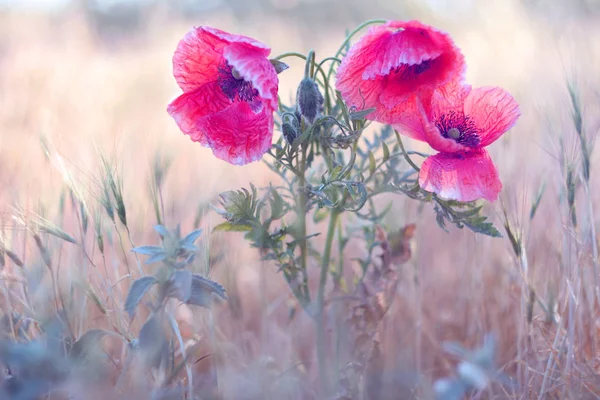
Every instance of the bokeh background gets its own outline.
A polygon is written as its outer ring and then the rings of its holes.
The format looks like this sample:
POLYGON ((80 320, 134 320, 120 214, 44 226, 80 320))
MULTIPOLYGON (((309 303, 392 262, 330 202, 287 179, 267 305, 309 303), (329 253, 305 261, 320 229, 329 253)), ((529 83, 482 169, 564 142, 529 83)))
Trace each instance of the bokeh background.
MULTIPOLYGON (((507 239, 492 239, 452 228, 448 234, 437 227, 432 209, 399 196, 388 197, 395 210, 384 223, 389 230, 411 223, 417 224, 411 260, 402 267, 403 278, 385 326, 382 342, 387 344, 389 367, 420 371, 431 380, 452 373, 452 363, 440 345, 450 339, 475 347, 486 332, 496 332, 500 342, 500 364, 511 374, 523 374, 518 365, 529 365, 531 370, 524 384, 539 388, 549 356, 560 352, 553 342, 568 325, 563 323, 569 293, 577 297, 577 362, 581 364, 579 393, 584 398, 598 388, 598 354, 594 352, 598 319, 588 283, 593 281, 591 254, 598 241, 591 235, 600 201, 600 183, 597 179, 598 151, 592 151, 590 192, 580 185, 576 189, 578 226, 570 224, 565 171, 569 165, 580 175, 581 152, 573 121, 567 82, 571 82, 581 100, 585 133, 592 141, 600 126, 600 2, 596 0, 513 0, 491 1, 461 0, 105 0, 0 0, 0 206, 5 237, 18 236, 10 215, 16 206, 55 218, 69 182, 75 182, 86 197, 98 196, 101 153, 106 155, 122 174, 133 242, 151 245, 156 239, 151 229, 155 221, 147 184, 156 158, 171 161, 163 186, 167 225, 191 229, 200 211, 208 213, 201 223, 208 229, 219 221, 207 207, 221 191, 269 182, 268 168, 258 162, 243 168, 227 165, 180 133, 166 112, 166 106, 179 92, 171 72, 171 56, 180 38, 193 26, 205 24, 256 38, 272 46, 272 55, 290 51, 305 53, 314 48, 319 59, 334 54, 347 32, 367 19, 418 19, 450 33, 468 61, 467 78, 473 86, 495 85, 508 89, 521 104, 522 116, 515 127, 489 148, 505 185, 499 200, 484 209, 500 228, 503 222, 503 207, 514 229, 521 233, 529 264, 525 274, 507 239), (558 324, 546 324, 547 312, 535 304, 531 323, 524 323, 523 305, 530 294, 523 292, 523 278, 534 288, 541 302, 556 308, 558 324), (546 187, 535 218, 530 220, 530 206, 542 187, 546 187)), ((220 254, 211 275, 226 285, 237 307, 223 306, 221 335, 231 343, 240 366, 267 361, 282 371, 294 359, 311 359, 313 350, 310 323, 301 317, 289 322, 290 293, 274 267, 261 262, 239 235, 216 235, 204 245, 220 254)), ((291 69, 280 75, 282 100, 293 99, 304 65, 291 61, 291 69)), ((258 384, 260 378, 237 375, 228 389, 232 394, 258 384)), ((181 311, 190 336, 204 320, 181 311)), ((426 145, 410 142, 408 147, 430 152, 426 145)), ((118 269, 117 250, 110 263, 118 269)), ((561 372, 551 384, 560 386, 561 372)), ((529 398, 525 390, 514 398, 529 398)), ((59 221, 68 229, 70 220, 59 221)), ((345 262, 353 265, 351 253, 345 262)))

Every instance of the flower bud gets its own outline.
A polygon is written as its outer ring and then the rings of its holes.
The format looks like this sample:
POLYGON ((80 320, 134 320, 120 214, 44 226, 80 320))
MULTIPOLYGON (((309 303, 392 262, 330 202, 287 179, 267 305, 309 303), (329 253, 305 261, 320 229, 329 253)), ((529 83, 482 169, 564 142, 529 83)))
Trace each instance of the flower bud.
POLYGON ((299 113, 311 124, 314 122, 318 115, 322 112, 324 99, 320 91, 316 82, 312 79, 307 77, 302 80, 297 91, 297 105, 299 113))
POLYGON ((294 141, 300 134, 300 126, 298 121, 296 118, 292 118, 287 122, 283 123, 281 128, 284 138, 288 143, 288 144, 292 145, 294 141))

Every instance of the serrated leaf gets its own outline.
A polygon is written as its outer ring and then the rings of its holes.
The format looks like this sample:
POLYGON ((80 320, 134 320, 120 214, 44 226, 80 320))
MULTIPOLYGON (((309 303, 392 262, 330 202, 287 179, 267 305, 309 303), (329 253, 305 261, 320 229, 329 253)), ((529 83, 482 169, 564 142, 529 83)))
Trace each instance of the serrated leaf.
POLYGON ((372 152, 370 152, 368 153, 369 163, 369 174, 370 176, 374 174, 376 169, 376 163, 375 158, 372 152))
POLYGON ((436 221, 439 227, 445 231, 448 232, 447 228, 445 223, 444 216, 441 212, 438 211, 436 214, 436 221))
MULTIPOLYGON (((501 233, 495 228, 493 224, 489 222, 477 221, 473 223, 469 220, 463 221, 465 225, 471 230, 477 233, 480 233, 488 236, 495 237, 502 237, 501 233)), ((484 216, 483 220, 487 219, 484 216)))
POLYGON ((192 289, 192 272, 185 270, 179 270, 174 272, 171 278, 166 284, 166 288, 165 293, 167 297, 175 298, 183 302, 187 302, 190 298, 192 289))
MULTIPOLYGON (((463 211, 458 211, 452 210, 452 212, 457 218, 462 219, 467 219, 472 217, 477 218, 481 218, 477 216, 476 216, 483 207, 484 206, 478 206, 469 210, 463 211)), ((485 219, 485 217, 482 218, 485 219)))
POLYGON ((270 198, 271 216, 271 220, 276 220, 282 218, 286 213, 285 207, 286 203, 283 199, 275 189, 271 187, 270 193, 272 197, 270 198))
POLYGON ((230 222, 246 223, 254 218, 255 208, 256 204, 255 199, 256 192, 255 187, 251 185, 252 194, 247 189, 243 188, 241 190, 224 192, 219 195, 221 205, 226 212, 219 212, 223 216, 230 222))
POLYGON ((218 225, 214 228, 213 227, 213 232, 244 232, 251 231, 252 227, 248 224, 237 224, 229 222, 225 222, 218 225))
POLYGON ((225 300, 227 299, 225 288, 216 282, 193 273, 192 280, 191 294, 186 304, 197 305, 205 307, 211 307, 213 300, 213 294, 222 299, 225 300))
POLYGON ((139 254, 148 255, 154 255, 155 253, 163 250, 163 248, 158 246, 140 246, 130 250, 139 254))
POLYGON ((384 142, 382 142, 383 152, 383 161, 387 161, 390 157, 390 151, 388 145, 384 142))
POLYGON ((129 315, 132 319, 136 309, 145 293, 155 284, 157 283, 157 279, 152 276, 146 276, 141 278, 140 278, 133 283, 129 290, 125 304, 125 310, 129 315))

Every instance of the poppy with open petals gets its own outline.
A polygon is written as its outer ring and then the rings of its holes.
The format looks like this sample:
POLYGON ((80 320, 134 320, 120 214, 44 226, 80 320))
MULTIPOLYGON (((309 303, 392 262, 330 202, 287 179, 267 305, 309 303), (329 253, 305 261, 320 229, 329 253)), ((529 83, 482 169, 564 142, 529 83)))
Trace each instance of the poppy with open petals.
POLYGON ((419 182, 422 188, 428 191, 437 193, 444 198, 462 201, 472 201, 482 198, 492 201, 496 200, 502 187, 496 168, 485 148, 496 140, 514 125, 520 115, 519 106, 513 97, 504 89, 497 87, 483 87, 472 89, 470 85, 454 84, 435 90, 427 107, 418 104, 420 124, 415 124, 405 130, 409 136, 426 142, 439 153, 429 157, 424 161, 419 174, 419 182))
POLYGON ((418 98, 425 99, 422 103, 427 104, 429 96, 438 87, 454 81, 462 81, 465 70, 464 57, 451 39, 449 35, 418 21, 390 21, 382 25, 371 28, 359 41, 350 48, 337 71, 336 87, 347 104, 361 110, 375 108, 373 112, 367 115, 367 119, 392 124, 407 120, 412 114, 405 112, 407 107, 414 107, 418 98))
POLYGON ((168 105, 168 112, 175 120, 180 129, 194 141, 212 149, 215 156, 232 164, 241 165, 258 160, 271 147, 273 131, 273 112, 278 108, 278 81, 277 72, 267 57, 270 52, 270 48, 258 41, 248 37, 229 33, 210 27, 202 26, 193 29, 180 41, 173 58, 174 77, 184 93, 168 105))

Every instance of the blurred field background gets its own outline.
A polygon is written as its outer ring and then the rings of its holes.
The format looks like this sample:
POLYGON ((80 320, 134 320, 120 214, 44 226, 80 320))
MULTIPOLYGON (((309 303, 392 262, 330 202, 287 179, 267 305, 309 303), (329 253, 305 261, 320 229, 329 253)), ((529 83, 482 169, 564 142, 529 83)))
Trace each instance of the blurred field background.
MULTIPOLYGON (((522 116, 515 127, 490 148, 505 187, 498 202, 485 208, 498 227, 503 226, 503 206, 514 231, 522 235, 523 254, 517 258, 508 238, 492 239, 452 228, 448 234, 437 227, 432 210, 400 196, 387 197, 395 209, 385 223, 389 230, 416 223, 411 260, 402 266, 398 293, 380 331, 386 375, 379 398, 409 398, 415 394, 410 377, 418 373, 431 381, 452 374, 455 360, 443 351, 442 342, 452 340, 471 348, 479 345, 485 333, 495 332, 499 340, 499 366, 514 378, 515 388, 493 387, 476 398, 597 398, 600 393, 599 306, 594 299, 593 249, 598 241, 591 229, 599 223, 600 189, 597 151, 592 151, 590 190, 580 183, 573 186, 574 204, 568 202, 567 171, 579 178, 582 158, 567 82, 572 81, 583 110, 583 131, 592 142, 600 126, 600 1, 591 0, 416 1, 354 0, 56 1, 0 1, 0 210, 2 241, 34 269, 40 264, 39 254, 14 216, 16 206, 27 215, 40 214, 86 244, 93 259, 100 257, 92 234, 83 237, 70 191, 86 200, 92 219, 105 235, 109 279, 115 284, 126 271, 117 233, 122 232, 126 250, 131 247, 124 228, 111 225, 100 204, 102 171, 100 153, 122 177, 131 241, 136 245, 157 243, 154 212, 149 187, 156 159, 170 162, 162 187, 167 227, 180 223, 185 233, 199 223, 205 230, 202 246, 211 265, 210 276, 226 286, 231 300, 209 312, 180 308, 178 317, 187 340, 196 337, 219 355, 218 391, 223 398, 310 398, 317 384, 312 322, 299 309, 294 319, 288 318, 294 300, 276 268, 261 261, 238 234, 207 234, 219 219, 208 206, 220 192, 254 183, 264 186, 272 177, 260 162, 240 169, 220 161, 180 133, 166 112, 167 103, 180 93, 171 74, 171 57, 179 39, 193 26, 205 24, 256 38, 272 46, 272 55, 290 51, 305 53, 313 47, 319 59, 333 54, 348 31, 369 18, 418 19, 449 32, 468 60, 467 79, 475 86, 492 85, 506 87, 521 104, 522 116), (264 394, 265 384, 295 369, 277 394, 264 394), (530 219, 531 206, 542 186, 545 190, 534 218, 530 219), (530 290, 535 290, 536 300, 530 306, 530 290), (210 331, 219 348, 209 345, 210 331), (572 223, 571 212, 577 214, 577 226, 572 223)), ((80 251, 51 237, 47 243, 61 271, 55 273, 66 291, 80 280, 103 287, 80 251)), ((21 269, 8 259, 2 273, 2 311, 17 307, 21 269)), ((282 100, 292 99, 304 65, 292 62, 292 68, 280 75, 282 100)), ((79 334, 87 327, 107 326, 106 318, 87 300, 79 316, 79 334)), ((136 333, 144 319, 137 317, 129 329, 136 333)), ((115 295, 122 300, 128 285, 120 284, 115 295)), ((347 266, 361 250, 357 245, 355 254, 345 254, 347 266)), ((212 369, 210 361, 194 365, 204 371, 212 369)), ((421 144, 409 143, 409 148, 431 151, 421 144)), ((117 311, 109 319, 126 319, 117 311)), ((129 262, 134 266, 136 258, 127 251, 129 262)))

